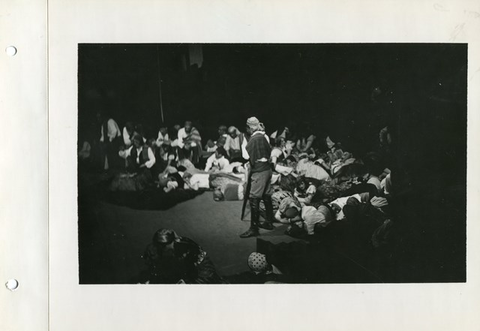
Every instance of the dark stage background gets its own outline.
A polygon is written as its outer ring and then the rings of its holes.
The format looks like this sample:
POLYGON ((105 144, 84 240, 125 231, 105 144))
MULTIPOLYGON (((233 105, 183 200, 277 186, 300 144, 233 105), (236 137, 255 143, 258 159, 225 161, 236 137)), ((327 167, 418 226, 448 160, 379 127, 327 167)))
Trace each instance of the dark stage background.
POLYGON ((202 45, 180 44, 170 45, 138 44, 132 45, 80 44, 78 54, 78 112, 80 139, 92 131, 97 111, 107 111, 122 128, 127 120, 142 123, 147 134, 155 137, 162 121, 160 107, 162 103, 165 123, 170 127, 190 119, 199 130, 203 139, 215 138, 218 124, 235 125, 242 130, 247 117, 255 115, 265 123, 269 134, 282 124, 299 130, 310 127, 321 136, 328 134, 335 140, 341 141, 346 149, 360 155, 369 151, 378 139, 378 131, 389 123, 395 142, 390 167, 396 175, 394 184, 399 193, 394 207, 399 218, 397 225, 402 238, 398 243, 396 273, 401 281, 464 281, 466 277, 466 184, 467 44, 291 44, 285 45, 207 44, 202 45))
MULTIPOLYGON (((388 44, 322 45, 102 45, 81 45, 79 47, 79 111, 80 129, 94 121, 95 113, 100 110, 109 112, 121 126, 128 120, 142 123, 148 134, 155 135, 161 123, 159 81, 161 80, 161 96, 166 123, 171 126, 191 118, 205 138, 215 138, 216 126, 233 124, 242 129, 246 118, 251 115, 258 116, 272 133, 277 126, 287 123, 304 128, 303 121, 311 124, 317 132, 330 134, 355 149, 364 150, 364 145, 371 145, 371 139, 384 125, 390 111, 408 107, 415 111, 423 111, 437 100, 466 105, 466 47, 461 45, 408 45, 388 44), (375 96, 374 88, 379 88, 381 92, 375 96), (203 59, 198 66, 198 52, 203 59)), ((450 127, 461 130, 465 119, 464 115, 450 127)))

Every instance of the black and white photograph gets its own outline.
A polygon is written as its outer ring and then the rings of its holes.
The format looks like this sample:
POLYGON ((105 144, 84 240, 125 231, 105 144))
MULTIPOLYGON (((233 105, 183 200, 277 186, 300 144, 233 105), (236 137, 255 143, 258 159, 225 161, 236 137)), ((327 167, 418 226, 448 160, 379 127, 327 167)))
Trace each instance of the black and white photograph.
POLYGON ((466 282, 467 92, 467 43, 235 43, 215 44, 205 43, 139 44, 78 43, 78 138, 77 143, 79 284, 294 284, 435 283, 466 282))
POLYGON ((480 118, 480 0, 403 1, 399 0, 344 1, 178 0, 100 0, 3 0, 0 4, 0 59, 1 187, 0 276, 4 285, 0 293, 0 330, 58 331, 205 330, 257 331, 272 330, 452 330, 478 330, 480 298, 479 148, 480 118))

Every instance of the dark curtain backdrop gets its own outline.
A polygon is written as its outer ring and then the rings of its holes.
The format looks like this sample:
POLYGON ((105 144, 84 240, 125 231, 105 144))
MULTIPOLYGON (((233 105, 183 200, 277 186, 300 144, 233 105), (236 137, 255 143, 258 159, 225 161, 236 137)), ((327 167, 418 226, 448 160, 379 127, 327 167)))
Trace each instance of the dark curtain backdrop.
POLYGON ((79 49, 79 121, 81 129, 94 121, 95 113, 100 110, 107 112, 122 126, 128 120, 142 123, 148 134, 154 135, 161 123, 160 106, 160 79, 165 120, 169 126, 192 119, 206 138, 215 138, 216 127, 221 124, 239 126, 242 130, 246 117, 255 115, 265 123, 268 131, 273 132, 279 125, 289 124, 303 130, 309 123, 316 132, 336 136, 354 150, 371 143, 379 129, 384 126, 390 113, 404 106, 405 100, 409 100, 410 111, 427 112, 439 102, 449 102, 451 111, 459 115, 465 104, 466 45, 438 44, 409 45, 395 44, 311 45, 201 45, 203 60, 201 67, 189 60, 189 45, 106 45, 80 44, 79 49), (380 93, 375 95, 374 88, 379 88, 380 93))

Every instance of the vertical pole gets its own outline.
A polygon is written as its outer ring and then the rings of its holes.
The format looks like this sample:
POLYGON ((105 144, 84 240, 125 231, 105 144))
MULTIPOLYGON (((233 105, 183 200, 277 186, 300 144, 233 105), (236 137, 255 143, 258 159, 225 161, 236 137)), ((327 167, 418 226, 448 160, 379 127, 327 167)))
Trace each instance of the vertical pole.
POLYGON ((160 71, 160 61, 159 48, 157 45, 156 49, 157 57, 157 67, 158 77, 159 95, 159 103, 161 114, 162 124, 164 124, 165 123, 164 116, 162 98, 162 92, 161 85, 162 83, 160 71))

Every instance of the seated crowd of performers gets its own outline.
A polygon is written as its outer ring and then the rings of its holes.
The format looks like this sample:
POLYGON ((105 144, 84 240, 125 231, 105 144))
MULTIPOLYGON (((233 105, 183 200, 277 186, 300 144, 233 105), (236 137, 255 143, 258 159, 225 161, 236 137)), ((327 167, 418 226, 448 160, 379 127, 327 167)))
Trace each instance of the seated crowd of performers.
MULTIPOLYGON (((260 229, 270 231, 276 228, 275 223, 287 224, 286 234, 295 237, 307 238, 324 233, 331 223, 348 219, 353 222, 367 242, 375 248, 386 244, 393 223, 389 208, 389 200, 393 193, 391 175, 382 153, 392 143, 387 127, 380 132, 379 146, 384 147, 360 156, 345 150, 340 142, 335 142, 328 136, 321 137, 307 130, 295 132, 286 127, 267 133, 265 126, 255 117, 247 118, 244 132, 233 126, 221 125, 218 130, 218 137, 203 143, 200 133, 190 121, 186 121, 183 127, 176 125, 171 129, 161 126, 156 137, 145 136, 141 126, 127 122, 122 131, 113 118, 103 118, 99 115, 100 131, 93 139, 80 141, 79 162, 99 171, 116 169, 115 178, 110 185, 111 190, 140 191, 148 187, 162 190, 167 193, 173 190, 214 190, 215 201, 230 200, 242 200, 249 203, 251 219, 249 228, 239 236, 245 238, 261 235, 260 229)), ((191 249, 195 245, 190 242, 183 243, 175 233, 157 235, 163 242, 152 244, 147 253, 149 260, 158 253, 158 248, 171 247, 170 254, 177 253, 170 245, 191 249)), ((215 283, 217 275, 210 270, 209 261, 201 258, 195 265, 204 265, 215 283)), ((195 248, 194 260, 203 254, 200 248, 195 248)), ((198 279, 193 282, 207 282, 198 279)))

